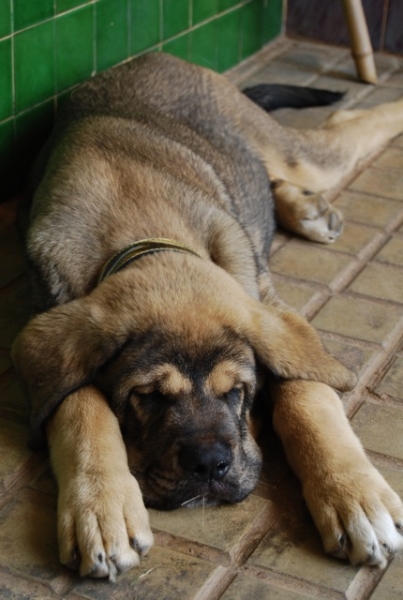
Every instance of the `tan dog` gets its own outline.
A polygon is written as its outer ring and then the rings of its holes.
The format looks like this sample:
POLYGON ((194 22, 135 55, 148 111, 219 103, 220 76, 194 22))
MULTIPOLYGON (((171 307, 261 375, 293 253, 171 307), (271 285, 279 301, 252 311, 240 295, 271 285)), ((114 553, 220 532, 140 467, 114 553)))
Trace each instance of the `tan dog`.
POLYGON ((331 241, 341 232, 341 217, 318 194, 336 183, 360 158, 403 130, 403 101, 366 111, 339 112, 323 130, 302 132, 283 128, 220 75, 162 54, 151 54, 97 77, 76 90, 40 160, 26 246, 40 312, 17 337, 12 356, 32 404, 33 442, 38 445, 47 439, 59 488, 58 527, 61 563, 79 568, 82 575, 111 577, 137 564, 153 543, 145 505, 168 509, 187 503, 238 502, 254 489, 262 459, 254 437, 253 404, 258 386, 257 371, 273 373, 269 392, 274 406, 274 423, 291 464, 302 483, 305 497, 327 551, 355 562, 382 566, 402 545, 403 506, 400 500, 370 463, 348 423, 336 393, 329 386, 344 390, 353 387, 356 377, 326 352, 313 328, 276 298, 266 265, 274 226, 269 175, 273 181, 278 218, 286 227, 315 240, 331 241))

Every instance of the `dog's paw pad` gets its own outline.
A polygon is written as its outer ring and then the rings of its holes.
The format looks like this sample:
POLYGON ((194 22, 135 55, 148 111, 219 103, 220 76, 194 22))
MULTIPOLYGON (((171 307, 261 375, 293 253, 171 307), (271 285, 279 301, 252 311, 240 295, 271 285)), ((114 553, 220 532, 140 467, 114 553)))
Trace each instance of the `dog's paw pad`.
POLYGON ((301 233, 310 240, 323 243, 332 243, 342 234, 344 227, 343 217, 339 211, 328 204, 326 211, 320 210, 315 218, 306 218, 301 220, 301 233))

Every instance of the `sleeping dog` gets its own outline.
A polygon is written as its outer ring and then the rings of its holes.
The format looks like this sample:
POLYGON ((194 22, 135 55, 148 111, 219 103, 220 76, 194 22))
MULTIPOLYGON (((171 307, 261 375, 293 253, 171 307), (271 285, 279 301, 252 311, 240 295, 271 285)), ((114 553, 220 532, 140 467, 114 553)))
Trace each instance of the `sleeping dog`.
POLYGON ((280 223, 295 233, 320 242, 332 242, 342 231, 342 216, 320 196, 364 157, 403 130, 403 100, 366 111, 338 111, 320 131, 297 131, 283 127, 221 75, 161 53, 147 55, 98 76, 76 89, 58 120, 54 133, 38 160, 34 176, 35 189, 25 242, 38 312, 12 346, 14 363, 30 401, 33 445, 48 443, 59 490, 58 529, 61 563, 78 568, 82 576, 111 577, 136 565, 154 543, 145 506, 170 509, 185 504, 239 502, 254 489, 262 466, 253 417, 254 397, 263 385, 273 407, 273 423, 291 465, 302 482, 304 496, 328 553, 356 562, 382 566, 402 545, 403 503, 368 460, 345 416, 335 389, 350 390, 356 377, 325 351, 315 330, 275 295, 267 265, 274 225, 273 203, 280 223))

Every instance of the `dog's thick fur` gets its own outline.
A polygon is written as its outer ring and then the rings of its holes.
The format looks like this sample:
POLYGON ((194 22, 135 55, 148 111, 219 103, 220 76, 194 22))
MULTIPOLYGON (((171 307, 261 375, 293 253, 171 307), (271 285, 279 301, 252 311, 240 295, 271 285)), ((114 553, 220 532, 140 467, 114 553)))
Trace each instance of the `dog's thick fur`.
POLYGON ((354 385, 355 377, 324 350, 312 326, 277 300, 266 265, 274 226, 269 175, 272 180, 278 219, 291 230, 322 242, 332 241, 341 231, 342 218, 319 194, 333 185, 364 156, 403 130, 403 101, 366 111, 340 112, 320 131, 293 131, 280 126, 222 76, 163 54, 150 54, 97 77, 76 90, 38 164, 26 247, 40 312, 19 335, 13 347, 14 362, 31 401, 33 441, 39 445, 47 437, 59 489, 58 527, 61 562, 79 568, 82 575, 110 576, 136 565, 153 541, 144 504, 164 509, 190 503, 238 502, 252 491, 257 481, 261 462, 251 411, 258 384, 257 370, 270 373, 275 426, 292 466, 302 482, 304 494, 327 551, 355 562, 385 566, 387 557, 402 547, 403 503, 368 461, 345 417, 339 399, 330 386, 346 391, 354 385), (197 254, 167 250, 141 257, 97 285, 97 278, 106 260, 138 239, 163 237, 183 243, 197 254))

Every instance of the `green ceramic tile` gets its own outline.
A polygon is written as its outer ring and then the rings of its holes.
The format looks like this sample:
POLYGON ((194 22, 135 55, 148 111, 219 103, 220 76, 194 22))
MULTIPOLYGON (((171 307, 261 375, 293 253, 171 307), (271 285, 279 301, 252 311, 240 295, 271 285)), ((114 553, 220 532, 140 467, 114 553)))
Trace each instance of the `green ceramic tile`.
POLYGON ((191 44, 190 61, 215 70, 217 66, 216 35, 216 21, 214 20, 196 29, 191 32, 191 44))
POLYGON ((13 0, 14 27, 14 31, 18 31, 52 17, 54 14, 54 4, 53 0, 13 0))
POLYGON ((124 60, 128 55, 128 35, 127 0, 100 0, 95 6, 96 16, 96 65, 97 71, 103 70, 124 60))
POLYGON ((16 110, 19 112, 52 96, 55 91, 54 37, 54 21, 50 21, 34 27, 16 35, 14 39, 15 85, 16 110))
POLYGON ((130 44, 131 55, 136 54, 159 43, 160 41, 160 0, 148 0, 145 2, 142 0, 129 0, 130 4, 131 39, 130 44))
POLYGON ((192 20, 193 24, 196 24, 217 14, 218 10, 218 0, 193 0, 192 7, 192 20))
POLYGON ((11 32, 11 0, 0 0, 0 38, 9 35, 11 32))
POLYGON ((192 0, 163 0, 163 25, 162 29, 163 33, 163 41, 185 30, 189 27, 189 2, 192 0))
POLYGON ((240 4, 241 0, 218 0, 218 7, 220 11, 222 11, 232 7, 238 4, 240 4))
POLYGON ((263 9, 262 30, 262 45, 273 39, 281 33, 282 27, 283 0, 270 0, 263 9))
MULTIPOLYGON (((57 14, 61 13, 76 7, 81 6, 90 2, 92 0, 55 0, 56 2, 56 10, 57 14)), ((32 0, 27 0, 30 1, 34 1, 32 0)), ((35 1, 39 1, 41 0, 37 0, 35 1)))
POLYGON ((242 35, 241 58, 243 59, 249 56, 261 48, 261 40, 263 4, 261 0, 253 0, 242 8, 242 35))
POLYGON ((67 13, 56 20, 56 56, 57 78, 57 90, 60 91, 81 81, 91 76, 94 68, 93 35, 93 4, 77 10, 67 13))
POLYGON ((241 13, 239 8, 224 15, 217 20, 217 71, 222 72, 232 67, 240 61, 240 49, 241 13))
POLYGON ((187 33, 183 35, 178 37, 171 41, 164 43, 162 47, 162 51, 169 53, 185 60, 190 60, 190 34, 187 33))
POLYGON ((12 58, 11 49, 11 38, 9 38, 0 42, 0 90, 3 90, 0 94, 0 121, 12 115, 12 58))

